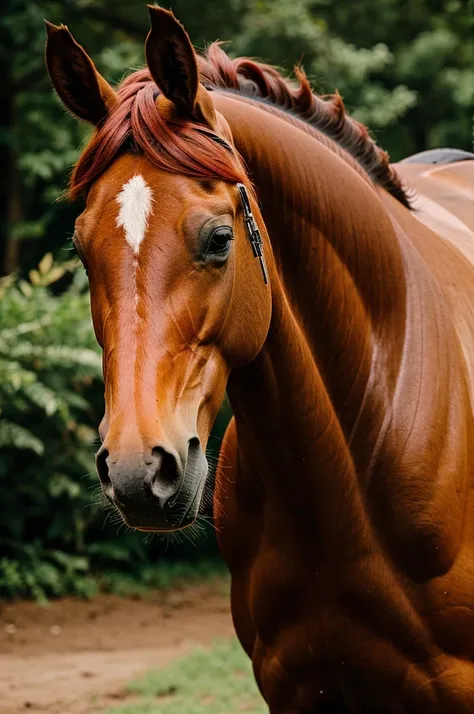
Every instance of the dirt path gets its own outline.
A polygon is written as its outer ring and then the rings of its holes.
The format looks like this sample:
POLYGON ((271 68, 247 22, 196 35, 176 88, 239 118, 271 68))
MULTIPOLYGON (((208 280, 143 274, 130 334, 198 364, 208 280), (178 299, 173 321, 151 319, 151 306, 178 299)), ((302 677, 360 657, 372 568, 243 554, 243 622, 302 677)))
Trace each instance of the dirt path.
POLYGON ((198 644, 208 644, 216 637, 230 636, 233 632, 228 605, 228 596, 224 596, 222 586, 208 585, 165 593, 153 593, 145 600, 124 600, 112 595, 102 595, 89 602, 66 599, 52 603, 48 608, 41 608, 31 602, 0 606, 0 714, 23 714, 27 712, 40 712, 48 714, 92 714, 119 702, 124 695, 122 687, 128 680, 147 669, 164 666, 198 644))

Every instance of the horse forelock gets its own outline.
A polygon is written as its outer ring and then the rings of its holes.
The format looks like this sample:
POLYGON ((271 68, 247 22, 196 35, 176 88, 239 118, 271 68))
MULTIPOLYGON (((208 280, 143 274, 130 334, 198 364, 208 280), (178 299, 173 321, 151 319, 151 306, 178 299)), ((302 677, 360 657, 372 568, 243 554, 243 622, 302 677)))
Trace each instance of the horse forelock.
POLYGON ((206 55, 199 57, 199 66, 202 82, 210 88, 230 89, 250 98, 259 98, 295 115, 333 140, 350 154, 360 164, 375 183, 383 187, 406 207, 410 208, 411 196, 410 191, 405 188, 401 179, 389 162, 389 156, 372 138, 366 126, 347 114, 342 98, 339 93, 324 97, 314 94, 306 76, 301 68, 295 68, 296 84, 284 77, 275 67, 243 57, 232 59, 224 52, 219 43, 215 42, 209 46, 206 55))
POLYGON ((228 144, 209 127, 189 120, 166 120, 161 115, 156 103, 160 93, 146 68, 133 73, 122 82, 117 92, 117 104, 96 132, 82 154, 72 173, 69 185, 69 196, 73 200, 87 191, 95 180, 106 171, 113 161, 126 151, 146 155, 157 167, 166 171, 204 179, 218 179, 233 183, 248 182, 243 164, 236 151, 230 148, 228 144))

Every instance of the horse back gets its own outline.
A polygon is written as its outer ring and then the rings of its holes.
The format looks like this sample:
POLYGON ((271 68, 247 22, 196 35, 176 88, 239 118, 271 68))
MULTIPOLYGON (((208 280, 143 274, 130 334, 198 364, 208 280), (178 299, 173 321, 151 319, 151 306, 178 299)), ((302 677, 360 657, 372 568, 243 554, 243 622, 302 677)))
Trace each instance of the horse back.
MULTIPOLYGON (((410 225, 402 220, 406 227, 406 233, 419 252, 446 298, 466 364, 471 402, 474 406, 474 159, 443 165, 410 164, 402 163, 396 165, 397 171, 416 192, 412 217, 431 230, 419 229, 413 220, 410 225)), ((406 213, 396 210, 398 218, 406 213)))

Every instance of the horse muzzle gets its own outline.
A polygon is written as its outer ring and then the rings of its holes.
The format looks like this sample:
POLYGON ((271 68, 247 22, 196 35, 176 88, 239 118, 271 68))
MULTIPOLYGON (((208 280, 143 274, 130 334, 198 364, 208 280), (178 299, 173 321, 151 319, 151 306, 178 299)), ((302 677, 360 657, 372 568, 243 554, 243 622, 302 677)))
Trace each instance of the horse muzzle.
POLYGON ((192 437, 188 442, 184 458, 171 446, 160 443, 153 447, 149 453, 115 454, 105 442, 96 454, 96 465, 104 494, 118 509, 127 525, 136 529, 146 531, 171 531, 184 529, 195 521, 198 515, 203 491, 208 471, 208 464, 197 437, 192 437))

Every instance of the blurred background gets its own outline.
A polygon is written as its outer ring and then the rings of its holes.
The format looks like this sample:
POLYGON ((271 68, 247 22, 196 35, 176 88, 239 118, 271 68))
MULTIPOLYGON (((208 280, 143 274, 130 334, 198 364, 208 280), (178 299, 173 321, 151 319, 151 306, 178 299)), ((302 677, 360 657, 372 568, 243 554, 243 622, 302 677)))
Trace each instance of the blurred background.
MULTIPOLYGON (((99 590, 127 593, 130 589, 155 587, 189 567, 199 573, 215 567, 217 549, 212 529, 204 527, 195 545, 186 541, 175 546, 122 529, 101 507, 94 465, 98 425, 103 412, 100 355, 91 329, 87 280, 68 243, 80 206, 60 199, 69 173, 89 132, 65 113, 53 93, 43 64, 44 41, 43 16, 55 23, 65 22, 110 82, 118 82, 130 68, 139 68, 144 63, 143 46, 148 27, 148 14, 143 0, 50 0, 45 2, 9 0, 3 7, 0 25, 0 276, 0 381, 0 597, 32 597, 40 600, 68 593, 90 596, 99 590)), ((199 49, 215 39, 227 41, 229 54, 255 56, 290 70, 301 61, 318 94, 340 91, 350 112, 370 128, 380 145, 389 151, 392 162, 430 147, 449 146, 472 150, 472 109, 474 93, 473 19, 468 0, 204 0, 168 0, 199 49)), ((224 408, 210 444, 215 454, 229 413, 224 408)))

